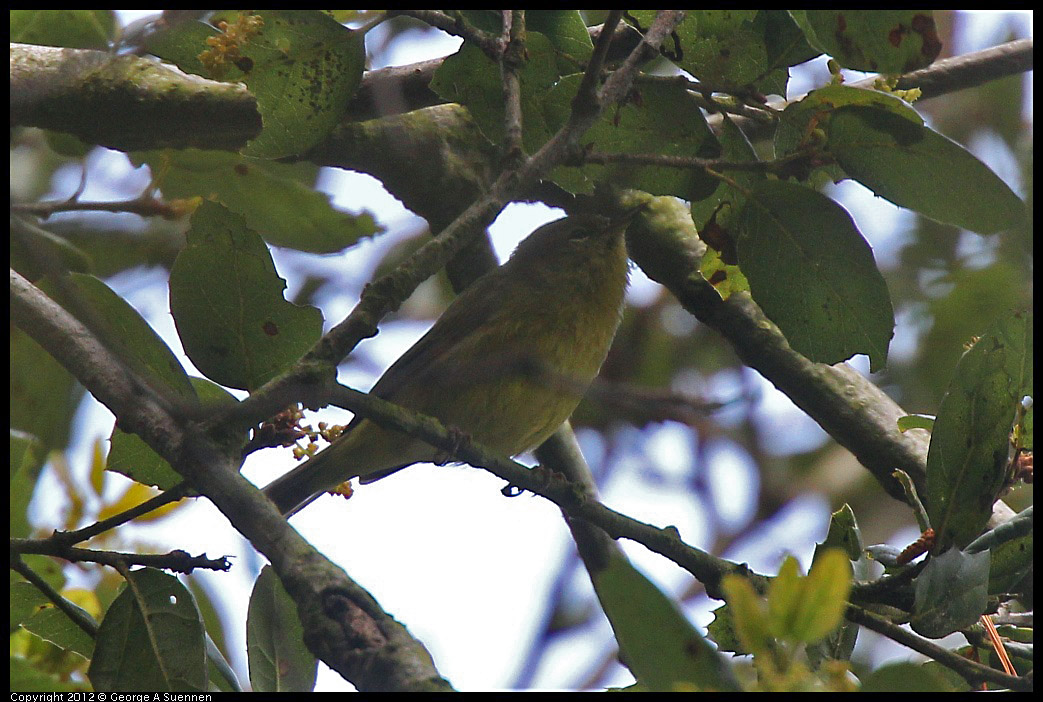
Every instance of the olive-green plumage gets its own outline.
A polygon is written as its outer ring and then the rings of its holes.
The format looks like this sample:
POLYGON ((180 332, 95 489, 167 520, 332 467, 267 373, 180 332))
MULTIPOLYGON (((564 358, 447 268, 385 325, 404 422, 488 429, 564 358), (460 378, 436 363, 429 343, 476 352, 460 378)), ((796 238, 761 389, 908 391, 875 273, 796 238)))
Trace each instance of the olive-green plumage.
MULTIPOLYGON (((519 245, 508 262, 473 283, 453 301, 433 327, 386 371, 371 391, 376 396, 435 417, 495 451, 512 456, 538 446, 570 416, 604 360, 619 323, 628 270, 623 232, 630 217, 610 222, 604 218, 580 214, 542 226, 519 245)), ((264 489, 284 514, 293 514, 323 492, 355 476, 368 483, 411 464, 436 459, 439 450, 421 441, 358 416, 332 445, 264 489)))

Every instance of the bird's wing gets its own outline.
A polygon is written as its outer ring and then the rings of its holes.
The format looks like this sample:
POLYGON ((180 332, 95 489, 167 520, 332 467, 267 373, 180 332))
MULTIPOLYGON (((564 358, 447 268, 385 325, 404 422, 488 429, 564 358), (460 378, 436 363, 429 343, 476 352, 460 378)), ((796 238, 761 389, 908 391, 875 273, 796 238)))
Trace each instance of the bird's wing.
POLYGON ((416 382, 425 382, 425 372, 437 366, 438 362, 452 349, 462 343, 503 308, 502 290, 499 286, 501 274, 499 268, 478 279, 454 300, 430 330, 388 368, 372 389, 371 394, 394 402, 402 389, 416 382))

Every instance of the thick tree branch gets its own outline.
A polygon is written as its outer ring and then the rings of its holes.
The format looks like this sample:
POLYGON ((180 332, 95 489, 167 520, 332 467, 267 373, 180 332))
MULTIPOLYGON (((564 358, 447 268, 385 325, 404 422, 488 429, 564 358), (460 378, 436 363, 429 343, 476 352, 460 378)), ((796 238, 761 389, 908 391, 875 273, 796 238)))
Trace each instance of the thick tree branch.
POLYGON ((882 391, 846 364, 831 366, 812 362, 791 348, 784 336, 747 294, 737 294, 725 301, 697 271, 705 246, 698 238, 686 209, 678 204, 673 214, 652 222, 642 235, 627 237, 630 256, 650 277, 670 290, 686 310, 725 337, 745 364, 758 371, 818 423, 840 444, 849 450, 896 499, 903 500, 903 491, 891 474, 897 467, 909 474, 922 490, 929 437, 923 430, 898 431, 897 419, 907 413, 882 391))
POLYGON ((448 689, 448 683, 439 676, 426 650, 367 593, 291 528, 267 498, 238 473, 238 457, 224 453, 184 417, 175 417, 145 389, 127 377, 119 360, 79 321, 29 282, 12 270, 10 286, 12 320, 64 366, 118 418, 122 429, 137 434, 223 512, 235 528, 268 558, 298 608, 311 651, 361 689, 384 690, 448 689))
POLYGON ((241 84, 221 83, 186 74, 172 66, 136 56, 119 56, 103 51, 70 49, 11 43, 10 56, 11 126, 32 126, 72 133, 85 141, 127 151, 163 148, 199 148, 237 150, 261 132, 261 121, 254 97, 241 84))
MULTIPOLYGON (((115 57, 107 52, 56 48, 12 43, 10 53, 11 126, 37 126, 72 133, 89 142, 124 150, 189 147, 237 150, 260 132, 261 124, 254 97, 241 85, 215 82, 184 74, 169 66, 133 56, 115 57)), ((1020 39, 980 51, 945 59, 899 78, 898 88, 920 87, 925 100, 1033 69, 1033 39, 1020 39)), ((368 72, 348 109, 348 122, 405 112, 443 102, 428 87, 442 59, 434 60, 368 72)), ((633 46, 635 31, 622 25, 614 31, 613 48, 633 46)), ((875 79, 869 78, 851 84, 869 88, 875 79)), ((758 124, 742 122, 742 127, 757 130, 758 124)), ((600 28, 591 28, 592 37, 600 33, 600 28)), ((787 103, 770 103, 776 109, 787 103)))

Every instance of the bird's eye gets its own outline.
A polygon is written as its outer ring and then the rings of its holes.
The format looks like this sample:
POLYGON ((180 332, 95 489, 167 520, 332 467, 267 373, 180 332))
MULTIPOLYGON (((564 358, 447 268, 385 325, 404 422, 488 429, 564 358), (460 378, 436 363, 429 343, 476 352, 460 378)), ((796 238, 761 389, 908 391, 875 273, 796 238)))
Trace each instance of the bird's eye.
POLYGON ((581 227, 576 227, 571 230, 569 234, 569 239, 576 241, 584 240, 591 237, 594 233, 594 231, 590 229, 581 227))

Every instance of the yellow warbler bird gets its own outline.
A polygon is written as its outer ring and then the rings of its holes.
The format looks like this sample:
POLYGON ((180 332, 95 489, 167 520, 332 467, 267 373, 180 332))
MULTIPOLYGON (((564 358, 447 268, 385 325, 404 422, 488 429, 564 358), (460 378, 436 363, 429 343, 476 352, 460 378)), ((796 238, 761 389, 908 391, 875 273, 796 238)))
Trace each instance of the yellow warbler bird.
MULTIPOLYGON (((374 395, 433 417, 497 452, 511 457, 540 445, 570 416, 604 360, 619 323, 629 270, 623 233, 636 210, 614 220, 592 215, 575 215, 541 226, 523 241, 506 263, 474 282, 452 302, 432 328, 390 367, 371 390, 374 395)), ((330 446, 266 487, 265 492, 286 516, 296 512, 324 492, 355 476, 368 483, 414 463, 435 460, 439 451, 427 443, 357 416, 330 446)))

